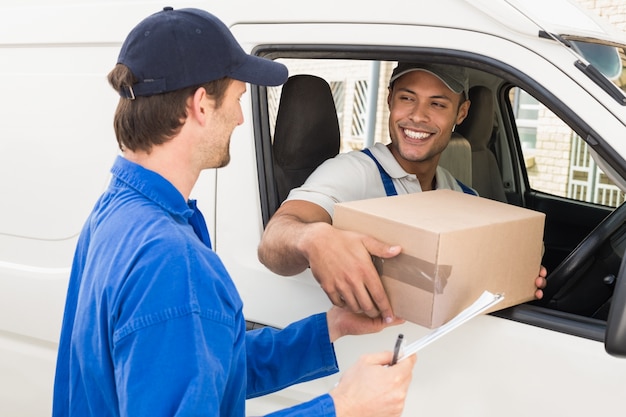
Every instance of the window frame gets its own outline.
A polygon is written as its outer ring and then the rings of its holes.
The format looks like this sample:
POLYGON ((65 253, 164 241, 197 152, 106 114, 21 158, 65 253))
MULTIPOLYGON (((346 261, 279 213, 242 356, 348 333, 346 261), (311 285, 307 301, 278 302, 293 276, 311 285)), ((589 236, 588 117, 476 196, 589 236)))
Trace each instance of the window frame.
MULTIPOLYGON (((520 70, 493 58, 464 51, 438 48, 336 45, 273 45, 268 49, 260 45, 253 52, 271 59, 283 58, 298 59, 324 59, 407 60, 424 58, 437 63, 462 65, 488 73, 505 79, 498 94, 502 94, 505 89, 514 85, 520 87, 536 98, 579 135, 600 155, 606 158, 618 174, 626 177, 626 163, 611 156, 611 149, 582 118, 568 107, 545 87, 520 70)), ((606 328, 606 321, 555 311, 542 306, 523 304, 493 314, 493 315, 515 321, 593 340, 603 341, 606 328)), ((271 141, 268 116, 266 87, 253 86, 251 89, 254 119, 254 130, 260 190, 261 213, 264 228, 278 206, 272 199, 276 191, 272 183, 273 173, 271 158, 271 141)), ((515 191, 519 200, 512 203, 528 207, 537 197, 537 193, 531 189, 523 163, 520 141, 516 131, 512 130, 510 126, 515 126, 512 109, 500 109, 504 119, 509 122, 507 135, 511 149, 511 161, 514 171, 515 191)))

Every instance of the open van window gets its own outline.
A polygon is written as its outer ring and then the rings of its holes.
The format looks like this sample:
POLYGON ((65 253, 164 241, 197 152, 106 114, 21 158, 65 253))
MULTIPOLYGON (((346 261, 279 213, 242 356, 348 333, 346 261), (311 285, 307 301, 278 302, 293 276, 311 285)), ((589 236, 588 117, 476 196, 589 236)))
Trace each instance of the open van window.
MULTIPOLYGON (((482 126, 483 133, 473 132, 462 123, 457 130, 468 139, 474 153, 489 152, 495 157, 499 170, 491 180, 502 184, 508 203, 546 212, 545 250, 544 263, 549 272, 556 271, 566 280, 559 266, 598 224, 624 201, 624 194, 593 160, 588 143, 568 123, 556 114, 566 111, 555 106, 555 112, 542 102, 550 103, 550 97, 534 97, 541 86, 518 87, 510 82, 520 76, 514 73, 503 75, 485 64, 469 63, 471 107, 469 119, 480 113, 487 102, 472 95, 473 90, 482 89, 493 107, 493 114, 479 116, 485 119, 475 123, 482 126)), ((340 128, 340 152, 359 150, 378 142, 389 143, 387 93, 388 80, 397 60, 347 59, 320 58, 323 52, 317 51, 314 58, 299 57, 279 60, 287 65, 291 76, 307 74, 324 79, 330 86, 340 128)), ((606 321, 615 280, 602 280, 607 276, 616 277, 621 260, 621 230, 613 230, 613 238, 606 237, 606 244, 594 249, 604 252, 589 254, 582 282, 575 289, 572 285, 548 290, 549 298, 532 304, 564 313, 599 320, 597 325, 606 321)), ((282 87, 274 87, 267 90, 270 133, 265 148, 271 150, 276 124, 276 116, 282 87)), ((260 166, 259 176, 274 171, 268 163, 272 158, 265 158, 265 167, 260 166)), ((581 329, 577 335, 597 339, 602 330, 592 333, 581 329)), ((471 169, 479 172, 482 168, 477 162, 471 169)), ((274 196, 266 195, 268 201, 274 201, 274 196)), ((273 178, 264 178, 265 183, 271 183, 273 178)), ((418 60, 429 59, 424 55, 419 55, 418 60)), ((551 106, 560 105, 554 101, 551 106)))

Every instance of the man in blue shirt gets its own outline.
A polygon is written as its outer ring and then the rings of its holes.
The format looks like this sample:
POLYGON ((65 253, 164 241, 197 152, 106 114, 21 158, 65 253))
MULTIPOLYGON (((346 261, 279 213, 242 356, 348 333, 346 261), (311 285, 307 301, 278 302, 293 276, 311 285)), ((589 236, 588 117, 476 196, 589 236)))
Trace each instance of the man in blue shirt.
MULTIPOLYGON (((322 377, 338 371, 332 343, 342 335, 371 333, 389 324, 337 308, 302 320, 280 331, 269 328, 246 332, 239 294, 218 256, 212 250, 204 218, 189 195, 202 169, 225 166, 228 161, 231 131, 244 120, 239 100, 246 90, 246 82, 265 85, 281 85, 288 75, 284 65, 245 54, 222 21, 202 10, 166 8, 140 22, 127 37, 108 82, 122 95, 113 121, 122 156, 114 162, 110 186, 97 202, 83 229, 76 250, 68 292, 59 349, 54 393, 53 416, 245 416, 245 399, 270 393, 300 382, 322 377)), ((364 356, 330 393, 273 414, 284 416, 400 416, 416 357, 389 367, 390 351, 364 356)))

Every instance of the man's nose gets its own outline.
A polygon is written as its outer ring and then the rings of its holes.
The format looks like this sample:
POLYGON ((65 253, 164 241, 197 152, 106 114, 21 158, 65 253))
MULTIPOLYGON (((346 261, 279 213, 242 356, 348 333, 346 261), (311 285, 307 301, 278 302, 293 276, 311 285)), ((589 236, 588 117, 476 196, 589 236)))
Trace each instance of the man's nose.
POLYGON ((420 122, 427 121, 429 120, 429 116, 428 107, 425 103, 416 103, 411 112, 409 116, 409 118, 413 121, 420 122))

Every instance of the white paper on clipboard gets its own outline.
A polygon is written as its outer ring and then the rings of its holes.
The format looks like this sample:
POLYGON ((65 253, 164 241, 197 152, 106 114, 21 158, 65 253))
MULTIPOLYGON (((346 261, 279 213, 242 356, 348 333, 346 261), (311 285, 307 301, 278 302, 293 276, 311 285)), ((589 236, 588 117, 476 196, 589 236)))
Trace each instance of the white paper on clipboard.
POLYGON ((490 308, 504 299, 504 294, 494 294, 488 291, 484 291, 482 295, 471 305, 445 324, 435 329, 426 335, 414 342, 408 345, 403 348, 402 355, 397 361, 401 361, 407 357, 417 352, 421 349, 457 327, 490 308))

